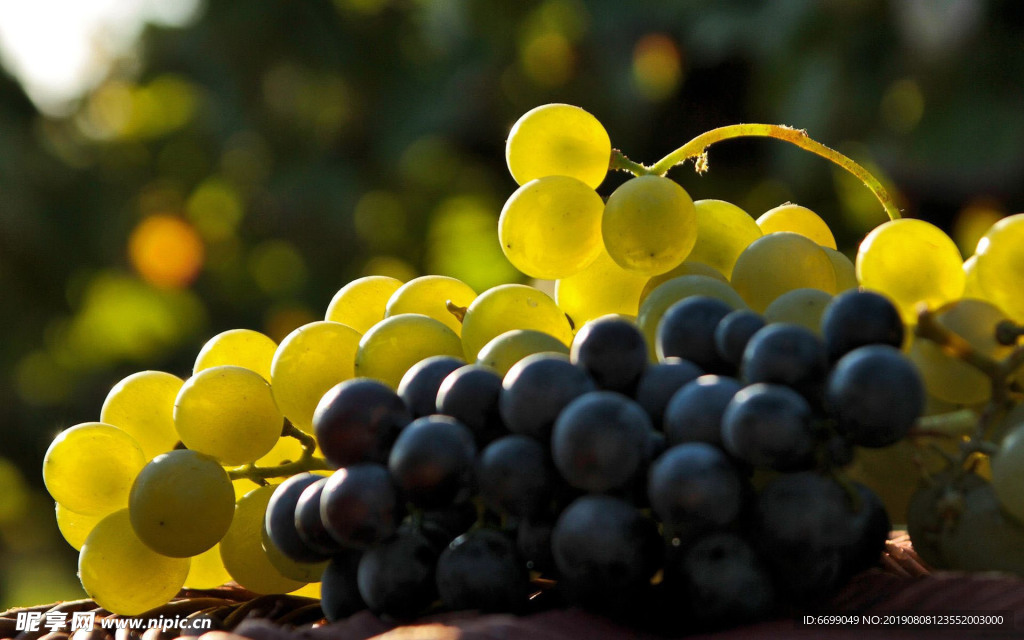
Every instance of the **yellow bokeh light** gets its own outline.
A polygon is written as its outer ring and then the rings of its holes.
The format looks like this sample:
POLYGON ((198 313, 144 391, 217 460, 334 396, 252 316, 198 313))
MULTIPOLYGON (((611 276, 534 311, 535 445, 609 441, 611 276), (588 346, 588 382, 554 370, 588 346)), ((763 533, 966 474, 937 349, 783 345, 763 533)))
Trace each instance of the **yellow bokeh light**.
POLYGON ((196 230, 208 241, 221 241, 233 236, 244 214, 244 207, 240 196, 234 188, 225 181, 211 177, 198 186, 188 199, 185 205, 186 214, 190 222, 195 225, 196 230))
POLYGON ((925 106, 924 96, 918 83, 911 79, 902 79, 894 82, 887 88, 881 100, 880 109, 882 119, 892 130, 898 133, 907 133, 913 130, 921 120, 925 106))
POLYGON ((174 289, 186 287, 194 281, 202 267, 204 256, 204 246, 195 229, 187 222, 176 216, 160 214, 149 216, 139 223, 131 233, 128 243, 129 259, 133 267, 143 280, 157 287, 174 289))
POLYGON ((391 250, 403 243, 406 238, 406 226, 407 214, 400 198, 395 193, 379 190, 365 193, 356 204, 353 214, 353 220, 357 235, 374 250, 391 250))
POLYGON ((637 42, 633 54, 633 78, 639 92, 652 101, 660 101, 666 99, 680 87, 683 74, 681 53, 675 42, 667 35, 654 33, 644 36, 637 42))
POLYGON ((365 263, 360 276, 378 275, 391 277, 401 281, 406 282, 418 276, 418 272, 413 266, 403 259, 393 256, 382 255, 371 258, 365 263))
POLYGON ((978 243, 991 226, 1006 215, 1005 211, 997 201, 985 198, 979 198, 970 202, 958 213, 953 226, 952 236, 962 254, 967 257, 975 253, 978 243))
POLYGON ((521 53, 521 61, 523 69, 526 75, 537 84, 546 87, 555 87, 563 85, 571 78, 575 64, 575 54, 569 41, 562 34, 555 32, 544 32, 527 37, 522 44, 521 53))
POLYGON ((307 278, 307 269, 304 258, 292 244, 282 240, 270 240, 257 246, 249 253, 248 264, 250 273, 257 285, 268 294, 275 295, 292 293, 304 285, 307 278))
POLYGON ((446 275, 460 279, 478 292, 498 284, 517 281, 522 277, 504 255, 494 233, 497 222, 498 205, 478 196, 461 195, 451 197, 441 202, 431 217, 431 224, 427 238, 426 268, 428 272, 446 275))
POLYGON ((276 342, 280 342, 297 328, 311 322, 323 319, 305 307, 281 307, 269 310, 265 317, 264 326, 264 333, 276 342))

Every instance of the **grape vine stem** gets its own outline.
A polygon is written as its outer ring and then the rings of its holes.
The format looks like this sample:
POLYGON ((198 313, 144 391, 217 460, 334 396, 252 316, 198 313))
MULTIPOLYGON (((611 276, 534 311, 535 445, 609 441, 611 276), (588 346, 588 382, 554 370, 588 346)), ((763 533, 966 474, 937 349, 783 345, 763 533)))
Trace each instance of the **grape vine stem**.
POLYGON ((253 463, 232 469, 228 473, 230 480, 248 479, 258 484, 264 484, 268 478, 287 477, 300 473, 319 470, 332 470, 330 464, 325 460, 315 456, 316 442, 314 437, 302 431, 286 420, 282 430, 282 437, 291 437, 299 440, 303 450, 302 455, 297 460, 270 467, 258 467, 253 463))

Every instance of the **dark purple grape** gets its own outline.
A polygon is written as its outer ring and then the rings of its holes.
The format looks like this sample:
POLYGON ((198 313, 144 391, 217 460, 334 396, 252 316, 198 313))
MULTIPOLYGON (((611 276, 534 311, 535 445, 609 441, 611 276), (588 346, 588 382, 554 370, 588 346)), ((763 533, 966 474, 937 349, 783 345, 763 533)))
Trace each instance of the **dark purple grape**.
POLYGON ((487 506, 500 513, 519 518, 540 514, 550 501, 553 489, 553 480, 546 448, 535 440, 526 436, 513 434, 494 441, 483 450, 477 465, 479 495, 487 506))
POLYGON ((301 540, 308 546, 323 555, 331 556, 345 550, 328 532, 321 517, 320 503, 323 490, 329 478, 321 476, 305 488, 300 495, 295 508, 294 521, 296 530, 301 540))
POLYGON ((553 424, 560 413, 571 401, 583 394, 596 389, 594 382, 584 370, 571 364, 568 357, 558 354, 541 353, 528 356, 514 365, 505 376, 499 404, 499 409, 504 422, 512 432, 530 436, 545 444, 549 441, 553 424))
POLYGON ((457 537, 441 555, 437 563, 436 578, 438 592, 445 605, 454 610, 478 610, 484 612, 519 612, 526 604, 530 586, 529 575, 524 562, 518 555, 512 541, 500 532, 486 529, 477 529, 457 537))
POLYGON ((324 569, 321 580, 321 592, 320 605, 326 619, 330 622, 337 622, 367 608, 358 588, 358 568, 362 553, 355 551, 348 551, 334 556, 324 569))
POLYGON ((397 392, 411 412, 413 419, 437 413, 436 402, 439 388, 446 377, 454 371, 466 364, 464 360, 455 357, 439 355, 427 358, 410 367, 400 381, 397 392))
POLYGON ((647 346, 643 334, 632 321, 616 316, 605 316, 586 323, 573 340, 570 352, 570 362, 581 367, 592 377, 598 388, 632 395, 638 381, 648 362, 647 346))
POLYGON ((357 378, 340 383, 331 389, 321 398, 313 417, 313 427, 317 441, 327 460, 338 468, 362 462, 386 462, 388 453, 398 434, 413 418, 400 397, 392 390, 381 382, 365 378, 357 378))
POLYGON ((705 442, 722 447, 722 417, 728 404, 743 385, 733 378, 713 375, 704 375, 687 384, 674 394, 666 407, 663 420, 663 429, 670 445, 674 445, 689 442, 705 442))
POLYGON ((363 554, 358 566, 357 577, 359 592, 369 609, 376 614, 400 620, 410 620, 425 611, 437 598, 435 570, 439 552, 422 534, 414 530, 402 530, 397 536, 363 554))
POLYGON ((499 413, 499 401, 502 390, 502 378, 491 368, 481 365, 470 364, 459 368, 445 378, 438 390, 436 400, 437 412, 452 417, 466 425, 474 434, 478 446, 481 447, 509 432, 499 413))
POLYGON ((745 388, 739 391, 728 405, 722 419, 722 437, 726 450, 734 456, 753 465, 781 471, 796 471, 809 468, 814 462, 815 437, 811 427, 812 410, 806 400, 790 388, 778 385, 760 383, 745 388))
POLYGON ((265 528, 270 541, 289 559, 302 563, 316 563, 326 561, 331 555, 316 550, 305 543, 296 528, 296 508, 301 494, 312 484, 324 478, 322 476, 310 473, 302 473, 289 478, 276 487, 267 507, 265 522, 265 528))
POLYGON ((666 533, 688 541, 707 532, 727 528, 738 522, 744 506, 745 487, 742 479, 724 452, 706 442, 678 444, 667 451, 652 464, 649 474, 648 491, 651 506, 666 528, 666 533))
POLYGON ((326 482, 320 498, 321 519, 329 534, 342 545, 351 546, 371 545, 384 540, 393 535, 401 518, 397 491, 386 468, 376 463, 366 463, 343 468, 334 472, 326 482))
POLYGON ((664 412, 671 397, 686 384, 703 374, 702 370, 694 364, 681 358, 670 357, 659 363, 650 365, 645 370, 639 381, 634 397, 647 413, 655 429, 661 430, 664 412))
POLYGON ((873 291, 849 290, 841 293, 831 300, 824 310, 821 320, 822 333, 828 358, 833 363, 847 353, 858 347, 875 344, 882 344, 900 348, 904 339, 904 326, 900 313, 888 298, 873 291))
POLYGON ((907 434, 924 410, 925 390, 921 377, 915 365, 896 348, 886 345, 871 345, 854 349, 839 359, 827 379, 825 389, 825 405, 836 420, 836 429, 857 445, 868 447, 883 447, 901 440, 907 434))
POLYGON ((672 356, 681 357, 692 362, 704 370, 713 373, 729 372, 731 368, 715 349, 715 331, 720 321, 734 309, 720 299, 708 296, 699 295, 686 298, 670 306, 658 324, 656 336, 656 352, 659 360, 672 356))
POLYGON ((714 339, 715 348, 720 357, 726 362, 735 367, 740 367, 744 351, 751 337, 766 324, 765 319, 759 314, 750 310, 742 309, 732 311, 722 318, 715 330, 714 339))
POLYGON ((601 492, 624 486, 646 462, 651 426, 647 415, 639 405, 625 396, 611 391, 595 391, 581 396, 574 400, 562 411, 554 425, 551 442, 551 450, 555 465, 563 477, 571 486, 591 492, 601 492))
POLYGON ((809 398, 816 398, 827 370, 827 362, 823 343, 812 331, 799 325, 784 323, 776 323, 764 327, 751 338, 744 352, 741 368, 742 378, 747 384, 768 383, 788 385, 809 398))
POLYGON ((406 500, 418 507, 428 509, 442 508, 466 497, 472 485, 476 451, 472 435, 467 427, 447 416, 435 415, 420 418, 409 424, 398 437, 388 459, 388 469, 406 500))

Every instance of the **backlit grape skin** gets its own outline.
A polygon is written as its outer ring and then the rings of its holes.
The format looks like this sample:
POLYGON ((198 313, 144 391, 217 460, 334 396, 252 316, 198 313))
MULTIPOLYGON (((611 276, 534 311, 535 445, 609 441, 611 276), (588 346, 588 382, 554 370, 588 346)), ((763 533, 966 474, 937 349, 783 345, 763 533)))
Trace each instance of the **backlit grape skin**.
POLYGON ((555 175, 575 177, 592 188, 597 188, 606 177, 611 157, 611 142, 602 124, 591 114, 578 107, 565 104, 547 104, 535 108, 522 115, 512 128, 507 139, 505 154, 508 168, 517 183, 522 185, 534 179, 555 175))

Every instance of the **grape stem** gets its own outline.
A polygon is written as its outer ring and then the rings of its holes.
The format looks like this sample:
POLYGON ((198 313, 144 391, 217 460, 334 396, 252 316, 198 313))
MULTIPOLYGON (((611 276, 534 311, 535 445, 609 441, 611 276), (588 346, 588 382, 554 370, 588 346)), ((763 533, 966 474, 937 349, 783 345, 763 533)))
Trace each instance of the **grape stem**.
POLYGON ((248 479, 258 484, 266 484, 266 479, 270 478, 287 477, 300 473, 318 470, 330 470, 334 468, 324 459, 315 457, 316 441, 314 437, 300 430, 289 421, 285 420, 281 436, 298 439, 303 449, 300 459, 269 467, 258 467, 253 463, 232 469, 227 473, 232 481, 239 479, 248 479))
POLYGON ((610 169, 630 172, 637 176, 648 175, 664 176, 670 169, 691 159, 695 159, 695 169, 699 174, 708 170, 707 150, 711 145, 725 140, 748 137, 768 137, 784 141, 828 160, 860 180, 880 202, 889 218, 893 220, 902 217, 895 202, 878 179, 862 166, 846 156, 810 138, 805 130, 792 128, 784 125, 756 124, 751 123, 725 126, 702 133, 652 165, 645 166, 630 160, 618 150, 613 150, 610 169))

